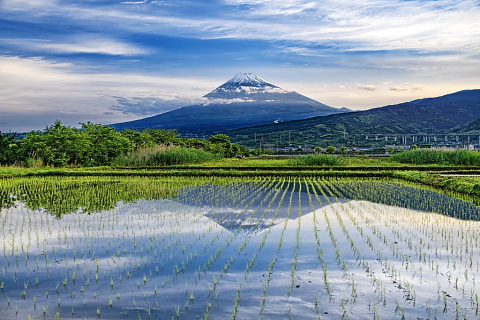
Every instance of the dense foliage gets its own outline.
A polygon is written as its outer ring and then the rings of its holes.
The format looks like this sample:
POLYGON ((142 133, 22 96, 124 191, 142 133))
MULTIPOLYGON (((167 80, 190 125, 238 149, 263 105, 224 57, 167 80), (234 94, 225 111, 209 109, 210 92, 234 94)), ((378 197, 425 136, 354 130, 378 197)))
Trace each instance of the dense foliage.
POLYGON ((63 125, 58 119, 54 124, 41 131, 31 131, 22 139, 15 141, 13 135, 0 135, 0 164, 6 165, 19 164, 29 167, 51 166, 60 167, 69 165, 80 166, 95 166, 110 165, 119 158, 125 159, 127 155, 131 158, 137 152, 160 145, 177 147, 168 149, 170 155, 164 156, 156 152, 149 161, 154 165, 172 163, 180 164, 210 160, 220 157, 231 157, 238 155, 248 156, 249 150, 242 146, 230 142, 229 137, 225 135, 217 135, 210 137, 210 141, 193 138, 188 139, 180 138, 175 130, 149 129, 141 131, 130 129, 118 131, 111 127, 92 123, 82 123, 79 129, 63 125), (179 160, 179 155, 186 156, 187 161, 179 160), (171 160, 158 160, 166 157, 171 160))
POLYGON ((115 164, 119 165, 134 166, 163 166, 187 164, 200 163, 213 160, 219 160, 222 156, 218 153, 214 153, 200 149, 179 147, 177 146, 165 146, 159 145, 157 146, 149 147, 132 152, 122 157, 122 155, 116 159, 115 164))
POLYGON ((403 163, 418 164, 420 165, 425 164, 439 164, 443 165, 470 166, 476 166, 480 165, 480 153, 466 150, 461 150, 451 151, 431 149, 419 149, 410 151, 398 153, 392 156, 391 160, 403 163))

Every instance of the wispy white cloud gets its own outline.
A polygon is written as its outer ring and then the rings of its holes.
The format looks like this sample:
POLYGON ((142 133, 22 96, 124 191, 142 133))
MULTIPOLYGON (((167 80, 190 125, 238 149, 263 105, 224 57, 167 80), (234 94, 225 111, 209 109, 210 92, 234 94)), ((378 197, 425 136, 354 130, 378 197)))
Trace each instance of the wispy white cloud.
POLYGON ((378 88, 374 85, 367 85, 357 84, 357 88, 361 90, 370 91, 374 91, 378 88))
POLYGON ((163 112, 177 108, 182 104, 201 100, 201 95, 190 88, 198 85, 207 87, 211 80, 199 78, 188 78, 152 76, 130 73, 89 73, 81 68, 69 63, 59 63, 38 58, 24 58, 0 56, 0 112, 7 112, 2 118, 0 126, 0 131, 40 129, 49 124, 58 118, 69 125, 76 125, 80 122, 91 121, 106 124, 137 119, 150 112, 163 112), (138 103, 136 111, 133 107, 120 110, 118 98, 126 102, 136 101, 132 97, 146 101, 158 101, 154 109, 146 104, 138 103), (145 105, 145 111, 140 109, 145 105))
POLYGON ((388 90, 392 91, 401 92, 407 91, 409 90, 405 88, 395 87, 392 86, 388 88, 390 89, 388 90))
MULTIPOLYGON (((126 115, 143 116, 150 116, 159 114, 185 106, 205 103, 208 99, 182 96, 176 96, 174 97, 166 97, 162 98, 158 97, 113 97, 117 100, 118 104, 114 105, 109 108, 110 110, 119 111, 126 115)), ((106 114, 112 114, 111 112, 106 114)))
POLYGON ((67 37, 58 37, 55 39, 19 38, 8 38, 0 39, 0 41, 6 44, 9 44, 22 50, 27 50, 35 52, 73 53, 94 53, 112 55, 124 55, 128 56, 142 54, 148 54, 149 50, 117 40, 110 38, 104 36, 100 37, 96 35, 82 34, 77 34, 67 37))
POLYGON ((120 2, 123 4, 144 4, 148 2, 148 0, 144 0, 142 1, 138 1, 124 2, 120 2))
POLYGON ((39 43, 35 46, 39 49, 49 50, 60 53, 95 53, 111 55, 135 55, 148 53, 148 51, 131 45, 110 39, 102 38, 91 39, 87 36, 80 36, 73 40, 71 40, 67 43, 39 43))
MULTIPOLYGON (((251 14, 268 17, 270 26, 274 20, 273 27, 257 30, 257 36, 269 38, 276 36, 273 30, 278 31, 277 38, 317 42, 332 41, 345 41, 345 44, 337 44, 351 50, 389 50, 408 49, 428 51, 457 50, 464 45, 477 42, 480 34, 480 25, 478 21, 480 14, 480 8, 475 1, 455 1, 451 0, 435 1, 368 0, 359 2, 329 0, 318 2, 299 0, 274 1, 238 0, 227 0, 235 5, 246 4, 252 5, 251 14), (283 15, 282 19, 275 22, 275 15, 283 15), (297 8, 295 12, 291 10, 297 8)), ((245 28, 240 28, 238 35, 245 34, 245 28)))
POLYGON ((12 10, 27 11, 33 9, 43 8, 58 5, 58 1, 54 0, 4 0, 0 2, 0 7, 5 9, 12 10))
POLYGON ((427 88, 423 87, 417 86, 418 87, 414 87, 410 90, 415 91, 422 91, 426 89, 427 88))
MULTIPOLYGON (((50 6, 49 13, 67 17, 75 21, 82 21, 89 24, 102 23, 110 23, 119 29, 208 39, 226 38, 295 41, 298 47, 293 46, 290 50, 299 54, 313 56, 321 53, 321 49, 312 49, 308 44, 317 44, 326 45, 338 50, 347 51, 410 50, 429 53, 450 51, 458 52, 467 50, 472 53, 478 51, 480 32, 480 7, 474 0, 466 1, 443 0, 437 1, 366 0, 359 3, 349 1, 327 0, 320 2, 300 0, 225 0, 226 4, 232 6, 231 10, 225 9, 222 16, 172 14, 163 4, 146 3, 141 9, 133 11, 124 6, 79 7, 58 5, 56 9, 50 6), (248 9, 240 10, 232 9, 246 4, 248 9)), ((106 48, 97 48, 93 43, 75 44, 62 44, 50 44, 51 48, 59 50, 84 50, 84 52, 105 52, 110 55, 116 48, 128 53, 133 49, 105 43, 106 48)), ((16 3, 20 0, 9 0, 9 3, 16 3)), ((138 3, 134 1, 125 3, 138 3)))

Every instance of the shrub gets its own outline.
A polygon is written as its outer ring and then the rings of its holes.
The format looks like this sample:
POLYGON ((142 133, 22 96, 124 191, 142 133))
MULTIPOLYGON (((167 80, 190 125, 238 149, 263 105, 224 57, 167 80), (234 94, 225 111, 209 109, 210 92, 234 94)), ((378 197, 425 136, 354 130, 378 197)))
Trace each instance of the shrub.
POLYGON ((403 163, 418 164, 433 164, 465 166, 476 166, 480 165, 480 153, 466 150, 459 150, 451 151, 432 149, 418 149, 416 150, 408 151, 395 154, 391 157, 392 160, 403 163))
POLYGON ((149 147, 132 152, 123 157, 119 157, 114 163, 118 165, 139 166, 163 166, 200 163, 213 160, 217 160, 221 158, 221 155, 211 153, 203 150, 173 146, 157 145, 158 146, 149 147))

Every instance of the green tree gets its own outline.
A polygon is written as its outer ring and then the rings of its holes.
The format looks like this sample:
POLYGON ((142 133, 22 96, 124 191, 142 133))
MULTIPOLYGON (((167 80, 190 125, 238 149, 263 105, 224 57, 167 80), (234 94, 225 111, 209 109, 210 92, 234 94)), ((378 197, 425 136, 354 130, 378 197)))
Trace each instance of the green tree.
POLYGON ((394 147, 390 146, 389 145, 386 149, 386 150, 389 154, 393 154, 395 150, 394 147))
POLYGON ((23 139, 19 141, 19 153, 23 160, 28 161, 32 159, 37 159, 42 161, 44 165, 63 166, 70 164, 83 164, 88 158, 90 144, 85 134, 74 128, 62 125, 61 120, 56 120, 53 125, 49 126, 43 131, 30 131, 23 139))
POLYGON ((348 147, 343 146, 340 148, 340 152, 343 154, 347 153, 348 151, 348 147))
POLYGON ((223 134, 218 134, 208 138, 211 143, 210 150, 214 153, 221 154, 225 157, 234 157, 236 154, 236 149, 230 141, 230 139, 227 135, 223 134))
POLYGON ((132 144, 132 149, 135 150, 142 148, 145 148, 151 146, 155 144, 154 137, 152 137, 150 133, 145 131, 141 132, 138 131, 133 129, 125 129, 121 131, 121 135, 126 138, 129 139, 132 144))
POLYGON ((315 147, 314 152, 315 150, 315 154, 319 154, 322 153, 323 149, 320 147, 315 147))
POLYGON ((14 134, 1 134, 1 131, 0 134, 0 164, 8 165, 11 164, 15 163, 15 162, 17 158, 17 145, 14 140, 15 136, 14 134))
POLYGON ((182 144, 182 140, 179 136, 177 130, 153 129, 149 128, 148 128, 143 131, 144 134, 148 134, 152 137, 155 144, 177 145, 181 145, 182 144))
POLYGON ((218 135, 211 136, 209 139, 210 142, 214 144, 219 143, 230 143, 230 137, 224 134, 216 134, 218 135))
POLYGON ((184 146, 190 148, 201 149, 208 150, 209 148, 210 143, 207 140, 198 138, 191 138, 187 139, 184 139, 184 146))
POLYGON ((335 153, 336 152, 336 148, 332 146, 329 146, 328 148, 327 146, 326 153, 331 154, 335 153))
POLYGON ((90 143, 90 148, 86 165, 109 165, 117 156, 125 154, 133 149, 134 143, 113 128, 108 126, 88 122, 86 123, 81 123, 83 129, 90 143))
POLYGON ((419 147, 415 144, 413 145, 412 145, 410 149, 413 150, 417 150, 418 148, 419 147))

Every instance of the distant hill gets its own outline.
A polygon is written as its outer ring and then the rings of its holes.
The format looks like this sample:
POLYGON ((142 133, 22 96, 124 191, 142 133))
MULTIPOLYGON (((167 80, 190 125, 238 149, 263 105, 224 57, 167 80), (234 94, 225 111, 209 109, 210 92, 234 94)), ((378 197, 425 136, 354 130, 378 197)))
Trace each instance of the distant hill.
POLYGON ((475 119, 460 126, 458 126, 448 131, 450 133, 469 133, 480 134, 480 117, 475 119))
POLYGON ((182 133, 213 133, 245 127, 281 122, 352 111, 345 108, 334 108, 321 103, 295 92, 290 92, 267 82, 256 75, 251 73, 240 73, 203 97, 209 99, 203 104, 187 106, 154 116, 138 120, 110 125, 116 128, 133 128, 140 129, 149 128, 176 129, 182 133))
POLYGON ((480 89, 462 91, 434 98, 420 99, 409 102, 366 110, 318 117, 269 125, 233 130, 226 134, 233 135, 246 135, 254 133, 275 133, 290 131, 300 133, 321 135, 336 134, 375 134, 410 133, 423 134, 444 133, 455 127, 463 125, 473 119, 480 117, 480 89))

